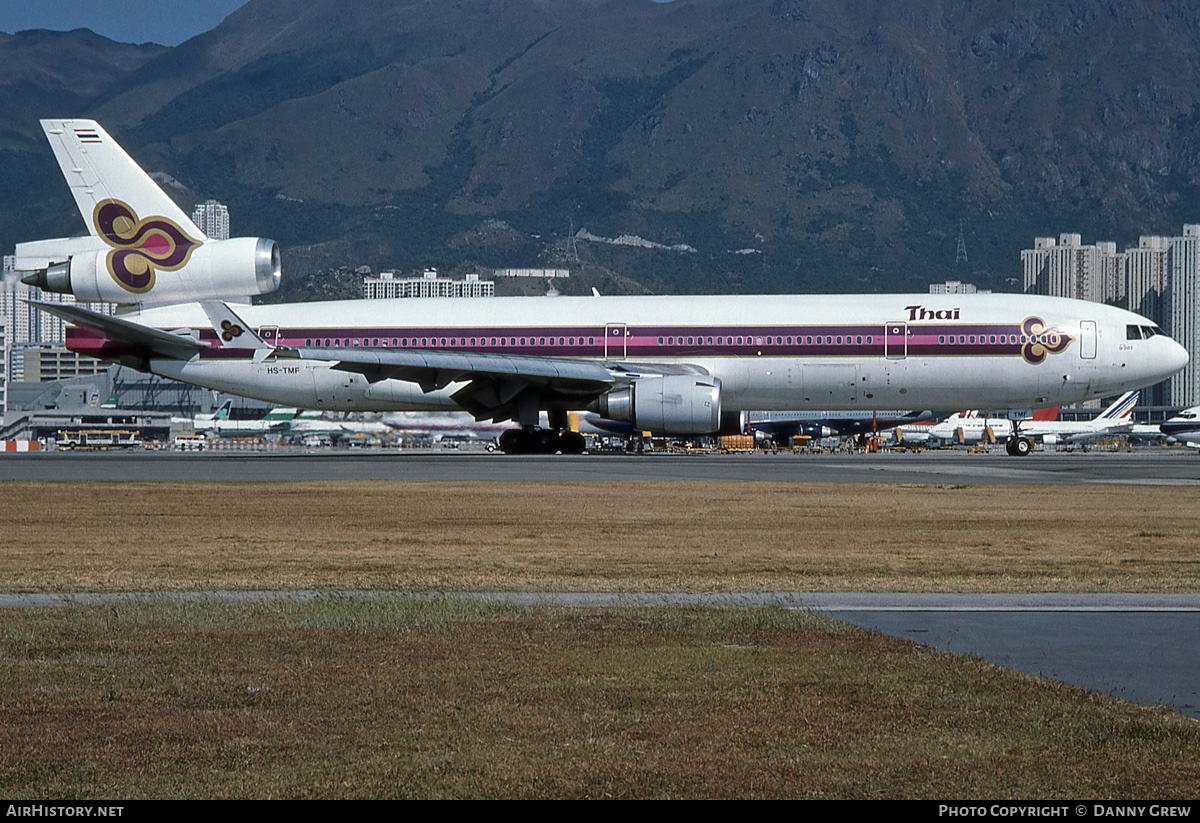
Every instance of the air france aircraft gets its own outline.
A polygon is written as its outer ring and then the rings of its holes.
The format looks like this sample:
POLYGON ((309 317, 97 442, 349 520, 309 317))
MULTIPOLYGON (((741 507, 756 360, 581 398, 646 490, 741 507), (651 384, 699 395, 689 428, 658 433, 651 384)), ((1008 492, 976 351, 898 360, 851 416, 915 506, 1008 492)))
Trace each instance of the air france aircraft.
POLYGON ((1144 317, 1102 304, 1030 295, 793 295, 361 300, 252 306, 251 297, 276 290, 281 275, 278 246, 264 237, 210 241, 98 124, 89 120, 46 120, 43 127, 90 232, 89 236, 18 244, 17 264, 26 282, 79 299, 120 304, 113 318, 68 304, 38 304, 71 323, 66 344, 74 351, 208 388, 289 406, 346 411, 469 411, 477 420, 515 420, 519 425, 500 439, 506 452, 580 452, 584 438, 567 427, 568 411, 586 409, 655 433, 685 435, 740 431, 745 410, 947 408, 1021 409, 1074 403, 1158 382, 1182 369, 1188 354, 1144 317), (545 409, 550 427, 537 426, 545 409))

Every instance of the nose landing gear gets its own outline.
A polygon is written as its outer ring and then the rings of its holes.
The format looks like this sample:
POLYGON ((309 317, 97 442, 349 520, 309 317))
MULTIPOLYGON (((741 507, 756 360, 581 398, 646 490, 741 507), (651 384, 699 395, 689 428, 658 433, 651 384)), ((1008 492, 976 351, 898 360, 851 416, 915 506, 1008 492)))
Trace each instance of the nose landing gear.
POLYGON ((1033 449, 1033 440, 1029 437, 1020 434, 1018 421, 1012 420, 1012 433, 1006 441, 1005 446, 1006 453, 1010 456, 1024 457, 1029 455, 1033 449))

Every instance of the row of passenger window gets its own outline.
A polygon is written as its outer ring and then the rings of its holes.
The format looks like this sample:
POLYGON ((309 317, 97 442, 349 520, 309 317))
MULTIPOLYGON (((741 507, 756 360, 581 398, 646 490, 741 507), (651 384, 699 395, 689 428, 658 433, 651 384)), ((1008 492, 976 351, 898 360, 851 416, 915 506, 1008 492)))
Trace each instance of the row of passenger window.
POLYGON ((1039 342, 1044 343, 1048 342, 1049 335, 1041 335, 1030 337, 1023 335, 1002 335, 940 335, 938 339, 939 344, 947 345, 996 344, 1016 344, 1018 340, 1022 344, 1029 342, 1039 342))
MULTIPOLYGON (((556 337, 493 337, 489 338, 471 337, 434 337, 406 338, 306 338, 304 346, 333 348, 350 347, 403 348, 456 347, 501 346, 499 347, 536 345, 541 346, 556 345, 556 337)), ((595 346, 596 337, 557 337, 557 346, 595 346)))
POLYGON ((658 338, 658 345, 706 345, 710 346, 741 345, 835 345, 851 344, 858 345, 872 345, 874 336, 834 336, 830 335, 826 336, 756 336, 710 336, 706 337, 696 336, 670 336, 658 338))
MULTIPOLYGON (((502 347, 535 345, 582 346, 595 346, 596 337, 519 337, 361 338, 306 338, 304 346, 333 348, 350 347, 402 348, 457 347, 474 348, 478 346, 502 347)), ((670 336, 658 338, 658 345, 674 346, 679 345, 737 346, 746 345, 873 345, 873 336, 827 335, 805 336, 670 336)), ((1010 344, 1033 342, 1048 343, 1049 334, 1033 336, 1003 335, 939 335, 939 345, 1010 344)), ((1143 333, 1150 338, 1158 330, 1128 326, 1128 339, 1140 339, 1143 333)))

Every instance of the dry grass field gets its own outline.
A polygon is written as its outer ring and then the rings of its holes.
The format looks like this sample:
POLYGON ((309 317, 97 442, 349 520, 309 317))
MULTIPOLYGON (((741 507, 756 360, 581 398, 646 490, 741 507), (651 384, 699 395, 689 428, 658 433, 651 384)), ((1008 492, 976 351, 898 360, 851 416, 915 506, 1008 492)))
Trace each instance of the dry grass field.
MULTIPOLYGON (((14 799, 246 797, 841 797, 958 799, 1195 798, 1200 781, 1200 724, 1160 708, 1141 707, 845 626, 824 617, 775 609, 522 607, 455 600, 399 598, 237 603, 158 601, 0 611, 0 795, 14 799)), ((1006 487, 707 483, 421 483, 382 482, 262 484, 8 483, 0 500, 0 591, 146 591, 248 589, 377 589, 423 591, 1197 591, 1200 490, 1127 486, 1006 487)))
POLYGON ((1200 488, 1190 487, 1112 486, 934 486, 713 482, 508 484, 369 481, 317 483, 11 483, 0 498, 0 591, 143 591, 208 589, 314 589, 610 591, 1065 591, 1192 592, 1200 590, 1200 488))
POLYGON ((856 629, 808 614, 775 609, 543 608, 389 599, 239 605, 159 602, 111 606, 11 610, 0 622, 0 796, 16 799, 121 798, 488 798, 811 798, 1048 799, 1194 798, 1200 782, 1200 724, 1161 709, 1148 709, 856 629))

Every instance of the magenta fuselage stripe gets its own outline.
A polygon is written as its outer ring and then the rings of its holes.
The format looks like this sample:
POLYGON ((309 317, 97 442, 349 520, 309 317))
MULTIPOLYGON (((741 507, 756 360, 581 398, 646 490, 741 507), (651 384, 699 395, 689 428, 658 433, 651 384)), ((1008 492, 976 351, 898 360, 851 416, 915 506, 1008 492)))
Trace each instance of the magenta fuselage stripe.
MULTIPOLYGON (((278 346, 318 348, 395 348, 456 350, 563 357, 710 357, 759 355, 788 357, 825 356, 1021 356, 1021 324, 949 324, 927 325, 901 324, 904 334, 889 334, 889 326, 869 325, 628 327, 615 323, 605 327, 507 327, 501 328, 425 327, 381 328, 324 327, 280 328, 269 343, 278 346)), ((68 328, 68 348, 85 354, 112 355, 137 349, 86 329, 68 328)), ((216 345, 202 354, 205 359, 249 357, 253 350, 216 345)), ((215 331, 206 328, 198 330, 203 343, 219 344, 215 331)))
POLYGON ((381 328, 300 328, 279 330, 279 345, 317 347, 345 347, 431 348, 515 353, 530 352, 546 356, 602 356, 607 352, 622 350, 627 356, 662 357, 768 354, 774 356, 883 356, 886 341, 891 354, 901 345, 909 355, 975 354, 982 355, 1020 355, 1020 325, 964 325, 925 327, 907 326, 908 335, 889 340, 884 327, 872 326, 639 327, 631 329, 615 324, 605 329, 569 327, 511 327, 481 330, 450 327, 385 329, 381 328), (956 342, 946 343, 952 331, 956 342), (574 339, 575 345, 557 343, 574 339), (1001 334, 1010 342, 999 343, 1001 334), (966 342, 956 343, 960 334, 966 342))

